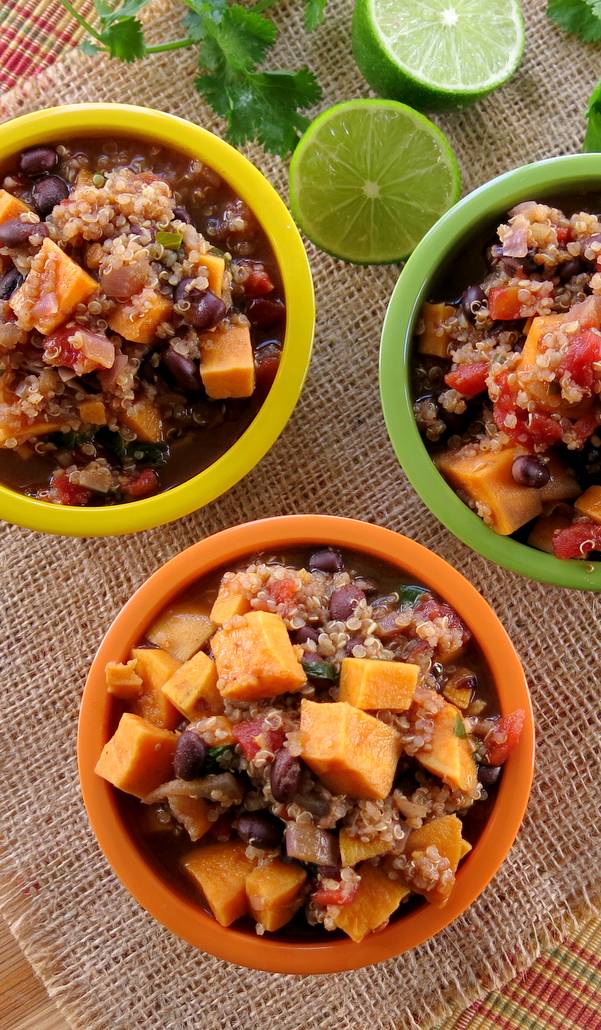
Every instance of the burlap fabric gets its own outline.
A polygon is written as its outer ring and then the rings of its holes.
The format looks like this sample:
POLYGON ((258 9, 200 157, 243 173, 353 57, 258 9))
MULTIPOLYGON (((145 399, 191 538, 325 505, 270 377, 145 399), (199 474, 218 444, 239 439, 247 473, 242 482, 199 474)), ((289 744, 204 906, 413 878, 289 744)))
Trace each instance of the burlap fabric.
MULTIPOLYGON (((310 249, 319 310, 315 354, 309 381, 293 419, 272 452, 246 480, 215 504, 175 525, 124 539, 71 540, 43 537, 9 526, 2 529, 2 749, 3 911, 27 955, 73 1025, 88 1028, 278 1027, 291 1028, 427 1027, 506 980, 599 903, 601 742, 597 683, 599 598, 530 583, 488 564, 452 538, 423 507, 398 468, 384 429, 378 398, 377 367, 379 329, 398 268, 352 268, 310 249), (250 518, 302 511, 337 513, 377 522, 417 538, 459 567, 493 604, 520 651, 531 686, 537 721, 538 753, 535 785, 525 822, 507 862, 477 903, 455 925, 412 953, 365 971, 310 979, 262 974, 220 963, 177 940, 145 914, 116 881, 95 844, 79 795, 74 751, 80 691, 97 644, 122 603, 156 566, 200 537, 250 518)), ((543 0, 526 2, 529 36, 526 60, 511 85, 469 111, 440 119, 459 155, 466 190, 517 164, 580 149, 585 101, 598 75, 598 51, 566 38, 545 19, 543 0)), ((182 52, 128 67, 73 54, 1 102, 4 118, 58 103, 82 101, 126 101, 159 107, 213 128, 215 124, 193 91, 193 54, 182 52)), ((300 29, 300 2, 290 2, 281 14, 281 60, 291 66, 307 60, 318 72, 329 102, 367 93, 350 55, 350 0, 330 0, 326 25, 311 38, 300 29)), ((285 197, 286 167, 254 151, 253 156, 285 197)), ((157 39, 174 37, 174 7, 155 7, 157 39)))

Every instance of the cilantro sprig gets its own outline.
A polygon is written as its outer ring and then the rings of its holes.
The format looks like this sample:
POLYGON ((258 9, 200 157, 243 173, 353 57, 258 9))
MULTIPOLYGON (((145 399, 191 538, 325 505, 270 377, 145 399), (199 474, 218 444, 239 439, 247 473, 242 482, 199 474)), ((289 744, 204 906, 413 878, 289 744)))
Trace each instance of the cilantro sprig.
MULTIPOLYGON (((577 36, 585 43, 601 43, 601 0, 547 0, 547 16, 569 34, 577 36)), ((586 114, 587 120, 587 128, 583 146, 584 152, 601 152, 601 80, 589 98, 586 114)))
MULTIPOLYGON (((185 36, 158 44, 147 44, 143 25, 137 16, 149 0, 124 0, 120 3, 107 0, 94 0, 97 22, 94 26, 80 14, 69 0, 60 1, 88 34, 81 47, 88 54, 105 53, 114 58, 129 62, 154 54, 193 46, 198 48, 199 74, 195 82, 196 88, 215 112, 226 121, 228 139, 237 146, 254 139, 270 152, 285 156, 292 150, 310 121, 302 112, 319 101, 321 89, 313 73, 306 67, 293 71, 283 69, 265 70, 262 66, 277 38, 277 26, 262 13, 276 4, 278 0, 259 0, 252 8, 224 0, 184 0, 187 11, 182 19, 185 36)), ((323 20, 327 0, 304 0, 306 28, 313 31, 323 20)))

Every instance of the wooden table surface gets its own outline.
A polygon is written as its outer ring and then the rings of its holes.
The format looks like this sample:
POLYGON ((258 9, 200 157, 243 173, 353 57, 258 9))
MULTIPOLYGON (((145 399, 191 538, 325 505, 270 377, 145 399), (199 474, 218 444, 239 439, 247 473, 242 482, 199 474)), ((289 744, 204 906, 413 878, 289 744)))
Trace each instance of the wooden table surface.
POLYGON ((5 921, 0 917, 0 1027, 4 1030, 67 1030, 68 1025, 61 1016, 17 944, 5 921))

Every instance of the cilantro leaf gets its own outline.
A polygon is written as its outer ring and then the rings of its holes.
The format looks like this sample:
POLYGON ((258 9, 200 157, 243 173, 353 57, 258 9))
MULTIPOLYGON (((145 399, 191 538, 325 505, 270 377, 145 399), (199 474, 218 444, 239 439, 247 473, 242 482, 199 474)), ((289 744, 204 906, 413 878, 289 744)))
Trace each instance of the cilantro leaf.
POLYGON ((589 100, 587 111, 587 129, 583 145, 584 152, 601 152, 601 80, 594 90, 589 100))
POLYGON ((264 58, 267 50, 275 42, 277 31, 275 24, 267 19, 235 3, 221 11, 219 18, 206 27, 205 34, 200 53, 201 63, 212 73, 228 68, 233 71, 252 71, 264 58))
POLYGON ((121 59, 129 63, 144 57, 146 53, 146 49, 142 25, 136 18, 129 17, 122 20, 112 23, 102 35, 103 40, 106 44, 111 56, 121 59))
POLYGON ((582 41, 592 43, 601 41, 601 5, 600 0, 548 0, 547 7, 547 16, 568 33, 578 36, 582 41))
POLYGON ((85 54, 89 56, 94 56, 99 53, 104 52, 102 48, 97 44, 88 39, 83 39, 79 45, 79 49, 85 54))
POLYGON ((463 720, 462 716, 458 713, 457 713, 454 726, 454 732, 457 737, 463 739, 467 738, 467 734, 463 720))
POLYGON ((112 23, 127 18, 134 17, 139 11, 149 0, 124 0, 123 4, 119 7, 115 7, 104 0, 94 0, 94 6, 99 18, 102 28, 107 27, 112 23))
POLYGON ((322 23, 324 19, 327 0, 305 0, 305 14, 304 18, 306 30, 313 31, 322 23))

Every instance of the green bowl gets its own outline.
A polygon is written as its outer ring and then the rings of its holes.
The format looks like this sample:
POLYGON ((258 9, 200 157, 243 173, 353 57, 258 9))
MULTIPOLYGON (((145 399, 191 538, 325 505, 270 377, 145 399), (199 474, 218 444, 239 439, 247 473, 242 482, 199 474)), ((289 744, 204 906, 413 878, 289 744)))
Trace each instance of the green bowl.
POLYGON ((601 562, 561 560, 510 538, 498 535, 463 503, 437 470, 423 443, 413 415, 409 370, 414 326, 422 305, 442 267, 474 236, 488 227, 492 229, 510 208, 519 202, 531 199, 559 198, 561 194, 601 193, 601 156, 596 154, 575 154, 548 160, 515 169, 480 187, 460 201, 439 220, 421 241, 401 272, 390 301, 383 327, 380 352, 380 392, 387 429, 399 462, 420 497, 436 517, 465 544, 499 565, 530 578, 559 586, 590 590, 601 590, 601 562))

